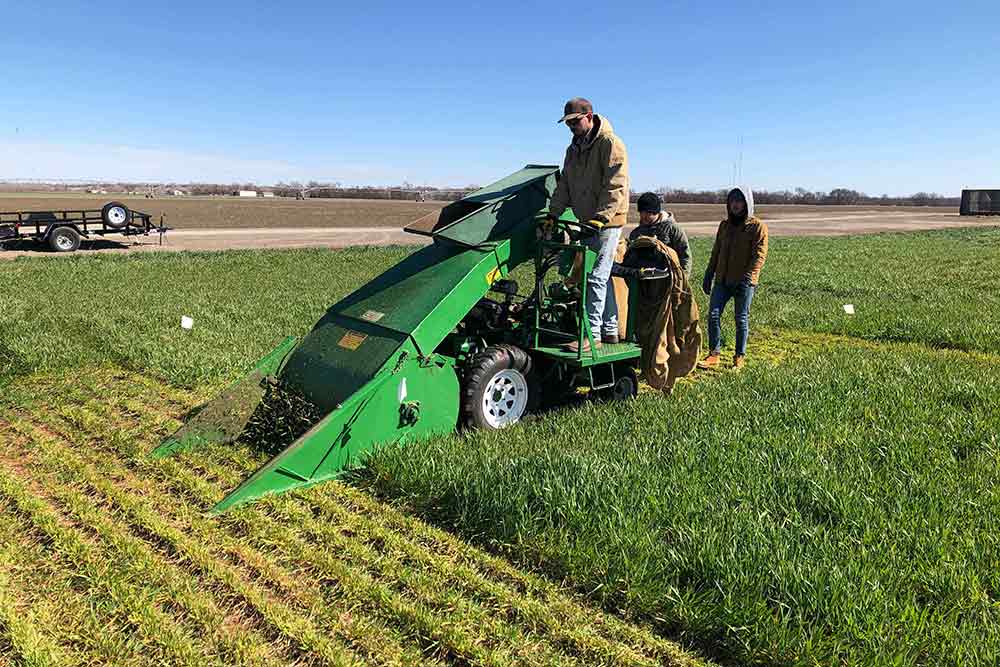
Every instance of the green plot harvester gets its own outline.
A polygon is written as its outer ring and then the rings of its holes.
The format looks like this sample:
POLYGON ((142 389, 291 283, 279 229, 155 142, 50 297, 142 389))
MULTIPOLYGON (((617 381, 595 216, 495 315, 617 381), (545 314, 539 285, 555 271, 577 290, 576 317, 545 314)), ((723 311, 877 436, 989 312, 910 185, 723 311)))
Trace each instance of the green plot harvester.
POLYGON ((261 496, 331 479, 358 462, 377 444, 416 440, 463 426, 500 428, 518 420, 528 412, 584 387, 617 399, 634 396, 637 389, 635 366, 641 353, 629 334, 624 342, 596 347, 585 313, 586 279, 597 257, 583 242, 593 231, 581 225, 569 212, 554 224, 544 224, 549 199, 559 177, 558 167, 530 165, 408 226, 407 231, 431 237, 432 242, 336 303, 303 339, 288 338, 256 364, 252 372, 204 407, 153 452, 156 457, 209 443, 237 440, 260 405, 268 386, 281 386, 308 400, 324 416, 216 505, 216 513, 261 496), (510 275, 517 266, 534 261, 533 284, 524 296, 510 275), (551 271, 580 276, 569 288, 561 279, 545 285, 551 271), (576 351, 566 350, 563 344, 577 340, 576 351), (574 262, 584 270, 569 271, 574 262))

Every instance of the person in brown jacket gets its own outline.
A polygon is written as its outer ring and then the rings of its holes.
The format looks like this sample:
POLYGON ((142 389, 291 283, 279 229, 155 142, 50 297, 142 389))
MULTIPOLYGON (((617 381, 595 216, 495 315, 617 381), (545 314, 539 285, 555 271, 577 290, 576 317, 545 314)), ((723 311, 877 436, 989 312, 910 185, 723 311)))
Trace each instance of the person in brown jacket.
POLYGON ((731 189, 727 197, 727 218, 720 223, 703 281, 703 290, 710 298, 708 325, 710 354, 699 365, 704 368, 715 367, 720 363, 721 329, 721 315, 729 300, 733 299, 736 325, 734 367, 739 369, 744 365, 749 329, 749 315, 750 307, 768 251, 768 230, 766 224, 755 216, 752 191, 747 187, 731 189))
MULTIPOLYGON (((594 113, 590 102, 582 98, 575 98, 566 103, 560 123, 565 122, 573 134, 573 139, 566 151, 562 173, 549 203, 549 218, 556 219, 569 207, 581 224, 595 232, 583 242, 599 256, 588 279, 586 299, 587 315, 595 347, 619 341, 617 306, 614 292, 609 279, 621 230, 626 221, 629 207, 629 185, 627 156, 624 144, 615 134, 609 120, 594 113)), ((574 341, 565 346, 575 353, 578 343, 574 341)), ((585 341, 583 351, 589 351, 590 343, 585 341)))

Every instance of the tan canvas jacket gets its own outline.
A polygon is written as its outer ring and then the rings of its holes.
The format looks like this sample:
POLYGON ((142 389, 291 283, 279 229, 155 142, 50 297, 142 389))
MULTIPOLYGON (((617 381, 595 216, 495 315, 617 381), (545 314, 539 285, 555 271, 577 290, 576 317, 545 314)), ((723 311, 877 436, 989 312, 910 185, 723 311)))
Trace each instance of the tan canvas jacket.
POLYGON ((746 279, 753 287, 758 284, 761 271, 766 259, 768 250, 768 231, 766 223, 753 216, 742 225, 737 225, 724 220, 719 225, 708 266, 708 270, 714 274, 716 280, 728 285, 735 285, 746 279))
MULTIPOLYGON (((700 314, 685 272, 675 251, 660 240, 652 237, 641 237, 627 245, 631 248, 652 247, 666 259, 671 275, 670 280, 641 280, 632 282, 632 288, 638 290, 634 326, 642 352, 640 364, 643 379, 653 388, 670 395, 678 378, 686 376, 694 369, 698 359, 701 343, 700 314)), ((619 244, 619 256, 624 257, 624 241, 619 244)), ((624 282, 620 277, 615 280, 624 282)))
POLYGON ((598 220, 610 227, 623 226, 626 222, 629 206, 629 183, 627 154, 623 142, 615 135, 608 119, 595 114, 594 119, 597 129, 595 136, 588 142, 573 141, 567 149, 560 179, 550 200, 549 209, 551 215, 558 217, 568 208, 572 208, 577 218, 582 221, 598 220))

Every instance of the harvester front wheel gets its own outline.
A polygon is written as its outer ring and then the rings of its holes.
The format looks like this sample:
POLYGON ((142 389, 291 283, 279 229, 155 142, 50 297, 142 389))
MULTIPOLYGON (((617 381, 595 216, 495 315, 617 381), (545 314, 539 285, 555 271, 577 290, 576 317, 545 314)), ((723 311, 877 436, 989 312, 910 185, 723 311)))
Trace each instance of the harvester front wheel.
POLYGON ((475 357, 465 375, 462 387, 462 401, 461 410, 463 425, 475 428, 499 429, 519 421, 527 411, 529 403, 529 384, 527 376, 530 371, 531 361, 527 353, 519 348, 509 345, 490 346, 475 357))

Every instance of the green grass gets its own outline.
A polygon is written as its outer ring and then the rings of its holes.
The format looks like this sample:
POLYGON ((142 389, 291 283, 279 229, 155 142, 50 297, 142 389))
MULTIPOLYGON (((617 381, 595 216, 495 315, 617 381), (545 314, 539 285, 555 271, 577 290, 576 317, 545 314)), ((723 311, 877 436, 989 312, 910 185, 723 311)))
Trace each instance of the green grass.
MULTIPOLYGON (((405 248, 359 248, 344 250, 247 251, 70 258, 32 258, 0 263, 0 279, 7 290, 0 305, 0 379, 35 370, 51 370, 110 361, 186 387, 217 385, 235 378, 284 336, 305 333, 330 304, 411 252, 405 248), (181 315, 194 316, 195 328, 188 332, 178 327, 181 315)), ((919 342, 934 346, 986 351, 998 350, 1000 322, 987 314, 1000 312, 1000 274, 990 269, 1000 264, 1000 229, 985 229, 820 239, 774 239, 752 314, 752 325, 844 334, 873 340, 919 342), (843 314, 843 303, 855 303, 857 316, 843 314)), ((708 258, 708 240, 695 238, 695 289, 708 258)), ((724 330, 731 333, 731 311, 726 314, 724 330)))
MULTIPOLYGON (((830 239, 775 239, 752 314, 751 365, 741 374, 712 373, 681 385, 669 401, 647 393, 628 405, 593 405, 555 413, 500 433, 454 436, 379 454, 361 482, 513 561, 565 581, 639 626, 598 615, 539 579, 336 483, 248 508, 218 522, 201 514, 262 459, 244 448, 152 464, 143 455, 197 401, 241 374, 284 335, 305 333, 332 302, 410 252, 401 248, 24 259, 0 263, 0 280, 7 288, 0 312, 0 530, 0 650, 19 662, 142 664, 147 654, 166 662, 347 664, 351 661, 510 664, 650 664, 678 657, 673 648, 645 634, 644 624, 726 661, 763 663, 956 664, 1000 661, 997 465, 1000 285, 1000 231, 987 229, 830 239), (196 318, 193 332, 179 328, 181 314, 196 318), (857 316, 844 315, 842 304, 855 303, 857 316)), ((695 283, 707 258, 707 241, 695 240, 695 283)))
MULTIPOLYGON (((760 288, 754 298, 751 325, 840 334, 879 341, 916 342, 935 347, 1000 352, 1000 273, 993 269, 1000 264, 1000 227, 832 238, 772 238, 760 288), (842 306, 849 303, 857 307, 854 317, 844 313, 842 306)), ((694 239, 694 283, 699 295, 702 275, 710 253, 710 240, 694 239)), ((731 309, 726 315, 725 325, 732 331, 731 309)), ((707 305, 703 296, 699 305, 707 305)))
POLYGON ((0 304, 0 377, 111 362, 125 368, 136 369, 184 387, 214 385, 239 377, 253 361, 267 353, 286 335, 304 335, 334 301, 411 252, 405 248, 373 249, 360 248, 337 252, 318 250, 265 252, 239 251, 224 253, 169 253, 128 257, 33 258, 0 263, 0 281, 13 289, 0 304), (194 317, 194 328, 188 332, 180 327, 181 315, 194 317))
POLYGON ((522 561, 571 580, 609 605, 654 620, 666 635, 685 637, 712 655, 736 661, 769 664, 967 664, 1000 661, 1000 541, 994 527, 1000 512, 1000 414, 1000 359, 902 346, 869 347, 833 340, 829 348, 787 358, 780 367, 761 362, 745 371, 687 385, 668 401, 649 393, 630 404, 570 410, 498 433, 475 432, 409 448, 387 448, 373 458, 366 479, 382 493, 522 561))
POLYGON ((120 369, 79 369, 68 382, 62 374, 21 377, 0 396, 0 608, 0 657, 14 664, 215 665, 509 665, 703 665, 649 630, 601 613, 557 585, 531 575, 342 484, 330 484, 245 507, 217 519, 206 515, 209 508, 264 460, 260 452, 243 446, 212 448, 200 455, 153 461, 145 455, 193 403, 195 395, 120 369))

